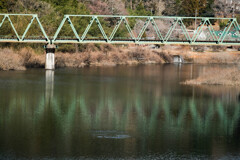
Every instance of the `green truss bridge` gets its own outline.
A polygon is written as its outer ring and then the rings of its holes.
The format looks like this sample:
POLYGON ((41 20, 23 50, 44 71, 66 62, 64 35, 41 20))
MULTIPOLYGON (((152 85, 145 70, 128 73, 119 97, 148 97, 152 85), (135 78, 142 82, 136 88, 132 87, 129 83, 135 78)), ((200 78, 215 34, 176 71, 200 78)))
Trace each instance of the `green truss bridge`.
POLYGON ((123 44, 168 44, 191 45, 240 45, 240 27, 236 18, 195 17, 175 17, 153 16, 131 16, 109 15, 64 15, 63 20, 59 19, 59 24, 50 25, 56 27, 51 27, 43 21, 40 20, 37 14, 0 14, 0 42, 17 43, 46 43, 46 69, 54 69, 54 53, 56 48, 55 44, 66 43, 100 43, 123 44))
POLYGON ((213 45, 240 45, 240 28, 236 18, 225 18, 203 17, 171 17, 149 16, 130 16, 96 15, 65 15, 62 20, 58 28, 54 29, 49 29, 47 25, 43 25, 36 14, 0 14, 1 19, 0 28, 0 42, 17 42, 40 43, 47 43, 51 44, 64 43, 124 43, 147 44, 183 44, 196 45, 200 44, 213 45), (18 22, 24 20, 26 26, 19 26, 18 22), (54 30, 49 33, 45 32, 47 27, 47 31, 54 30), (9 29, 13 32, 6 33, 9 29), (125 34, 119 34, 119 32, 123 33, 125 34), (81 23, 87 25, 81 25, 81 23))

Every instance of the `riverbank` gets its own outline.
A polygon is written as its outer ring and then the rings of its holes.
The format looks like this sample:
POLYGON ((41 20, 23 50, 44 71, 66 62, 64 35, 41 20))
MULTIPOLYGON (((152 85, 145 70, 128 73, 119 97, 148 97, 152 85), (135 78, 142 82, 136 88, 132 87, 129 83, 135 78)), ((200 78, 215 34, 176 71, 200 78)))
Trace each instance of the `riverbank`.
POLYGON ((163 52, 171 56, 176 55, 181 55, 185 61, 186 63, 203 64, 238 64, 240 61, 240 51, 238 51, 238 47, 228 46, 190 46, 176 45, 174 46, 168 45, 161 48, 161 52, 163 52))
MULTIPOLYGON (((56 68, 63 68, 67 67, 76 68, 80 68, 88 66, 106 66, 127 65, 150 64, 155 64, 172 63, 174 55, 181 55, 184 59, 186 63, 193 63, 208 64, 212 63, 217 64, 235 64, 239 63, 240 59, 240 52, 236 50, 229 50, 225 47, 217 47, 195 46, 185 46, 177 45, 173 46, 169 45, 162 46, 158 49, 147 46, 120 46, 122 47, 111 45, 100 45, 98 48, 94 45, 90 44, 87 49, 81 52, 77 53, 66 53, 58 52, 55 54, 56 68)), ((36 54, 34 50, 30 47, 26 47, 18 50, 11 48, 4 48, 0 50, 0 70, 25 70, 28 68, 44 68, 45 64, 45 54, 36 54)))
MULTIPOLYGON (((67 67, 76 68, 80 68, 88 66, 106 66, 127 65, 147 64, 151 64, 172 63, 172 56, 163 52, 156 50, 150 50, 149 48, 137 47, 115 47, 112 45, 103 45, 99 48, 92 48, 83 52, 79 53, 65 53, 57 52, 55 55, 56 68, 63 68, 67 67)), ((19 50, 15 50, 11 48, 5 48, 0 50, 0 70, 25 70, 28 68, 44 68, 45 64, 45 54, 36 54, 33 49, 29 48, 24 48, 19 50)), ((90 45, 89 47, 95 47, 90 45)))
POLYGON ((189 85, 218 85, 235 86, 240 86, 240 71, 238 68, 234 67, 235 68, 214 68, 207 70, 201 74, 200 75, 198 78, 192 80, 188 80, 182 83, 182 84, 189 85))

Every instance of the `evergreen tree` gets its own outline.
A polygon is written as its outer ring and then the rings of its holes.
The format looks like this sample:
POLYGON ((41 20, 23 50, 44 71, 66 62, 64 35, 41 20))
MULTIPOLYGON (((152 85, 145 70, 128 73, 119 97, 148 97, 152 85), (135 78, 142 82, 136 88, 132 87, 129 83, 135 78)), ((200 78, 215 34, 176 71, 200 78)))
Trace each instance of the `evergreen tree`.
POLYGON ((0 0, 0 11, 3 13, 7 12, 7 0, 0 0))
POLYGON ((186 16, 194 17, 195 16, 200 16, 204 11, 205 13, 205 11, 207 7, 207 0, 182 0, 181 5, 182 10, 180 12, 181 15, 186 16))

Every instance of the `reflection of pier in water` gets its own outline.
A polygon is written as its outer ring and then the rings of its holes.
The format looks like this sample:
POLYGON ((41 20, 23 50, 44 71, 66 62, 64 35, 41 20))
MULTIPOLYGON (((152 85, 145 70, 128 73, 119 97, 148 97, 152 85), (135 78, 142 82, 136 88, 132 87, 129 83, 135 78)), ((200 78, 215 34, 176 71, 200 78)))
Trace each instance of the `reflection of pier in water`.
POLYGON ((45 96, 46 104, 50 104, 48 103, 51 102, 52 97, 53 99, 54 91, 54 71, 52 70, 46 70, 46 75, 45 80, 46 78, 45 87, 46 85, 45 90, 45 96))

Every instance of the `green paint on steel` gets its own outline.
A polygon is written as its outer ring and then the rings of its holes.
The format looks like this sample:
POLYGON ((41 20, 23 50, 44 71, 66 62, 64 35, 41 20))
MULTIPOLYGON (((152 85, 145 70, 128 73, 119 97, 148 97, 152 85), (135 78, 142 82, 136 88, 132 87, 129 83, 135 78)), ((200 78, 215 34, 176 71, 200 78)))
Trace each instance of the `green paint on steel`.
POLYGON ((159 16, 131 16, 109 15, 65 15, 58 28, 54 35, 50 39, 47 35, 37 15, 35 14, 0 14, 3 18, 0 24, 0 29, 5 21, 10 21, 10 27, 14 30, 15 35, 11 35, 11 37, 17 37, 15 38, 10 38, 0 37, 0 42, 25 42, 29 43, 33 42, 46 43, 109 43, 114 44, 118 43, 127 44, 131 43, 140 44, 172 44, 195 45, 240 45, 240 27, 236 19, 237 18, 226 18, 204 17, 181 17, 159 16), (32 17, 32 18, 23 34, 24 35, 19 35, 12 22, 10 16, 28 16, 32 17), (37 22, 44 36, 44 39, 26 39, 27 34, 34 21, 38 21, 37 22), (75 17, 83 18, 85 17, 90 18, 89 22, 82 35, 79 35, 80 30, 79 32, 75 27, 72 20, 75 17), (106 24, 101 21, 105 18, 116 18, 118 19, 111 33, 109 37, 107 35, 102 24, 106 24), (129 21, 130 18, 141 19, 145 19, 143 24, 139 30, 141 31, 137 34, 134 31, 130 26, 129 21), (92 37, 92 39, 87 38, 87 34, 88 34, 94 22, 96 22, 97 26, 99 29, 102 37, 92 37), (66 21, 70 26, 74 34, 74 37, 62 37, 58 34, 62 31, 66 21), (190 20, 192 21, 196 19, 197 21, 201 21, 196 30, 191 35, 186 23, 190 20), (125 26, 130 37, 115 37, 117 32, 120 28, 121 23, 125 26), (213 22, 218 20, 228 21, 227 25, 222 29, 216 30, 216 26, 213 26, 213 22), (152 37, 143 37, 144 33, 148 31, 148 26, 149 28, 151 23, 152 25, 153 31, 156 36, 152 37), (170 21, 172 25, 168 26, 164 23, 158 24, 156 22, 162 21, 166 21, 166 20, 170 21), (209 32, 209 37, 201 38, 202 33, 206 34, 206 31, 209 32), (172 34, 176 33, 177 31, 179 35, 182 35, 182 37, 176 37, 172 34), (163 32, 163 28, 167 28, 167 30, 163 32), (230 31, 233 26, 234 31, 230 31), (181 29, 177 29, 178 26, 181 29))
POLYGON ((16 36, 18 38, 10 38, 8 39, 4 37, 0 37, 0 42, 17 42, 38 43, 38 42, 40 43, 44 42, 45 43, 49 43, 50 41, 39 19, 37 15, 35 14, 0 14, 0 16, 3 16, 3 18, 0 24, 0 31, 2 27, 2 26, 5 21, 9 21, 10 25, 9 27, 13 29, 15 35, 10 35, 10 37, 12 37, 16 36), (10 17, 10 16, 13 17, 19 16, 24 17, 32 17, 32 18, 27 26, 27 27, 24 32, 23 35, 19 35, 19 34, 16 29, 10 17), (44 36, 44 38, 40 39, 26 39, 26 36, 34 21, 38 21, 37 22, 40 28, 42 33, 44 36))

